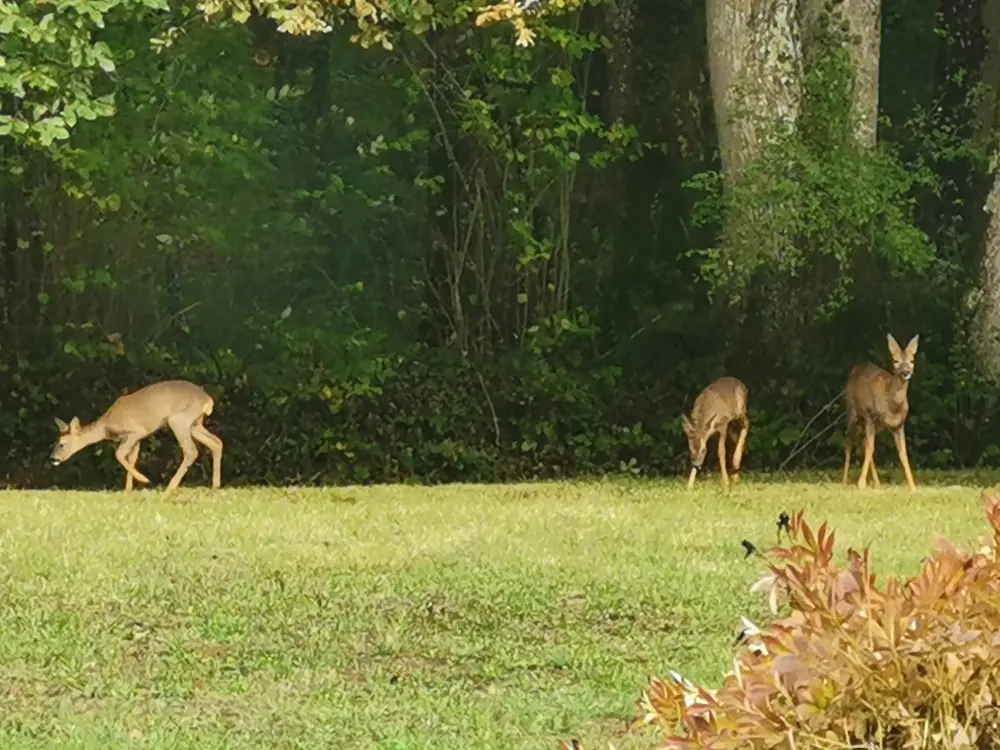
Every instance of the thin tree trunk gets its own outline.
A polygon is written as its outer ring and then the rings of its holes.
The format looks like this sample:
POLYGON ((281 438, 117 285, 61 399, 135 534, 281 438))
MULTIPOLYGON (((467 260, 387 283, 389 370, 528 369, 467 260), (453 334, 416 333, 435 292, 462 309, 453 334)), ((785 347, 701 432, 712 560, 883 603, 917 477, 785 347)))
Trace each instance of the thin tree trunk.
POLYGON ((614 122, 626 119, 632 104, 632 81, 633 65, 632 54, 633 50, 632 33, 636 10, 636 0, 619 0, 615 6, 606 6, 606 24, 610 30, 611 44, 607 54, 608 76, 608 120, 614 122))
MULTIPOLYGON (((635 250, 634 244, 624 240, 628 229, 628 200, 622 199, 629 191, 628 178, 632 164, 627 160, 614 165, 608 179, 600 181, 604 221, 610 225, 612 256, 612 274, 614 294, 602 295, 607 319, 615 319, 620 311, 629 308, 632 296, 627 279, 631 272, 635 250)), ((609 31, 611 43, 607 53, 607 75, 606 118, 611 124, 629 120, 634 100, 633 82, 634 66, 632 37, 637 7, 636 0, 619 0, 616 4, 605 4, 605 24, 609 31)))
MULTIPOLYGON (((981 367, 984 372, 1000 380, 1000 164, 1000 153, 995 153, 993 159, 993 184, 984 207, 990 218, 985 233, 984 249, 977 295, 976 318, 973 331, 974 343, 981 367)), ((982 15, 987 42, 982 78, 987 88, 978 110, 980 133, 984 139, 995 135, 1000 125, 1000 0, 983 0, 982 15)))
POLYGON ((1000 170, 995 170, 993 185, 986 202, 985 209, 989 215, 989 221, 986 232, 984 252, 980 275, 979 294, 975 335, 977 351, 982 369, 994 377, 1000 379, 1000 170))
POLYGON ((987 38, 987 44, 981 80, 986 86, 983 98, 979 104, 978 117, 982 135, 990 135, 1000 123, 1000 2, 996 0, 984 0, 982 10, 984 32, 987 38))

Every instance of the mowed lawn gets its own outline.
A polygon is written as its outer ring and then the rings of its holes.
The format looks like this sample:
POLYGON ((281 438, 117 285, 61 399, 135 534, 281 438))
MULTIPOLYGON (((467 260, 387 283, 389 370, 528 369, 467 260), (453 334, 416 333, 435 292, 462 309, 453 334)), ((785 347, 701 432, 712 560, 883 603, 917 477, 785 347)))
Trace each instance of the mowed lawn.
POLYGON ((750 476, 728 497, 709 473, 690 494, 679 481, 482 486, 229 490, 186 489, 170 500, 154 490, 134 493, 0 492, 0 748, 319 748, 554 749, 559 739, 579 738, 587 748, 649 748, 652 738, 622 736, 646 678, 673 670, 714 686, 730 666, 741 613, 766 622, 765 605, 749 591, 761 562, 744 559, 741 539, 771 545, 779 512, 805 508, 810 522, 832 521, 841 552, 872 542, 878 571, 912 574, 940 531, 965 546, 988 534, 978 486, 922 486, 914 495, 899 485, 899 473, 883 472, 895 486, 866 494, 832 484, 767 482, 750 476))

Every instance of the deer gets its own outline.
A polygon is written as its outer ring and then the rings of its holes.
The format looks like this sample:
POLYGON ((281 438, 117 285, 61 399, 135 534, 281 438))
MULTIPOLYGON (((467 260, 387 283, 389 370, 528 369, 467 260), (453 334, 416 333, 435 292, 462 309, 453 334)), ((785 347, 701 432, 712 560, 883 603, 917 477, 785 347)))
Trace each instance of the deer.
POLYGON ((718 452, 722 485, 727 488, 731 485, 726 466, 726 442, 731 424, 738 423, 741 428, 733 456, 733 466, 734 482, 738 481, 738 475, 745 449, 750 425, 747 412, 748 400, 748 387, 737 378, 727 376, 718 379, 701 391, 694 403, 690 417, 682 414, 683 426, 687 437, 692 466, 687 486, 689 490, 694 486, 697 475, 704 463, 709 439, 714 435, 718 435, 718 452))
POLYGON ((155 383, 120 397, 95 421, 83 426, 76 416, 68 424, 58 418, 54 419, 61 435, 51 454, 52 465, 59 465, 84 448, 104 440, 118 441, 115 458, 126 469, 125 492, 131 492, 134 480, 148 485, 151 481, 136 468, 142 440, 166 426, 172 430, 183 452, 182 462, 168 484, 167 492, 175 490, 199 455, 197 442, 208 448, 213 458, 212 488, 220 489, 223 441, 204 427, 203 420, 213 412, 214 400, 202 387, 185 380, 168 380, 155 383))
POLYGON ((870 469, 875 489, 881 486, 875 462, 875 442, 878 431, 888 430, 892 432, 900 460, 910 489, 916 489, 907 453, 904 426, 909 413, 908 388, 915 369, 915 357, 918 349, 919 335, 915 335, 903 350, 892 335, 888 333, 887 342, 892 361, 891 373, 869 362, 857 365, 850 372, 845 390, 847 421, 843 483, 848 486, 853 443, 862 421, 864 425, 864 457, 857 487, 865 490, 870 469))

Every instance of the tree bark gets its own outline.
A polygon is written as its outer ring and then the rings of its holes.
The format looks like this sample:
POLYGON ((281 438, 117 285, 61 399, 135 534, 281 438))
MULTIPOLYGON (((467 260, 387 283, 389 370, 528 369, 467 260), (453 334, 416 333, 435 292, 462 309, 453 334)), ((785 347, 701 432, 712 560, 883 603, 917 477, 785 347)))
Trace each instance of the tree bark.
MULTIPOLYGON (((599 181, 600 198, 603 209, 603 220, 609 224, 612 253, 612 274, 614 294, 601 295, 606 319, 615 320, 620 311, 630 308, 632 295, 626 280, 631 272, 635 249, 625 238, 630 228, 628 222, 629 201, 623 198, 628 195, 631 162, 623 161, 612 166, 609 178, 599 181)), ((632 113, 635 96, 634 85, 633 32, 637 7, 637 0, 619 0, 614 4, 606 4, 604 21, 611 43, 606 55, 607 73, 606 120, 610 123, 627 122, 632 113)))
POLYGON ((854 101, 858 143, 863 147, 872 148, 876 145, 879 98, 879 80, 882 0, 846 0, 843 5, 843 14, 849 25, 853 40, 851 47, 855 73, 855 92, 854 101))
POLYGON ((987 43, 981 81, 986 87, 983 98, 979 103, 978 118, 981 131, 985 136, 991 134, 1000 122, 1000 2, 996 0, 984 0, 982 7, 982 20, 987 43))
POLYGON ((615 6, 605 6, 605 22, 610 31, 611 43, 607 53, 608 81, 608 120, 612 123, 626 119, 632 104, 633 51, 632 34, 636 10, 636 0, 620 0, 615 6))
MULTIPOLYGON (((976 314, 973 329, 973 341, 982 371, 1000 381, 1000 164, 1000 153, 995 152, 993 158, 993 183, 983 209, 990 215, 985 235, 979 287, 975 296, 976 314)), ((980 132, 983 138, 994 136, 1000 126, 1000 0, 983 0, 982 15, 987 44, 981 79, 986 86, 986 92, 978 111, 980 132)))
POLYGON ((709 67, 724 180, 731 181, 760 156, 762 148, 773 130, 794 126, 798 114, 801 79, 801 54, 796 0, 707 0, 707 16, 709 67))
POLYGON ((843 21, 847 23, 851 39, 850 50, 855 74, 854 111, 857 141, 863 148, 872 148, 876 145, 879 104, 879 73, 880 63, 882 0, 803 0, 801 8, 804 46, 810 46, 813 33, 823 11, 832 11, 833 22, 843 21))
POLYGON ((986 230, 983 259, 980 273, 979 296, 975 332, 976 348, 980 364, 984 372, 1000 380, 1000 170, 995 170, 992 188, 986 201, 985 208, 989 215, 989 222, 986 230))

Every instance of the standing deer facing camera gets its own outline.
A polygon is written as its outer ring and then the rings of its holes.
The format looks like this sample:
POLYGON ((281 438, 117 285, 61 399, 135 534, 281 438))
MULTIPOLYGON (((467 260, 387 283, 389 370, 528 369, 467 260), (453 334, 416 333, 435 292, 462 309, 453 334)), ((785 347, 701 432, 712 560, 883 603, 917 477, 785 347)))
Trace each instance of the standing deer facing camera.
POLYGON ((729 487, 729 477, 726 466, 726 442, 730 423, 739 422, 741 429, 733 457, 734 481, 738 477, 749 428, 749 422, 747 412, 748 390, 745 384, 733 377, 722 377, 709 385, 699 394, 693 406, 691 416, 683 415, 683 425, 688 441, 692 464, 688 485, 689 489, 693 487, 698 472, 703 466, 707 451, 708 440, 714 435, 718 435, 718 451, 721 479, 724 487, 729 487))
POLYGON ((916 488, 908 458, 905 438, 904 425, 908 415, 908 384, 914 372, 919 335, 913 337, 904 350, 890 333, 886 339, 893 362, 892 374, 869 362, 855 366, 850 373, 845 391, 847 415, 847 428, 845 438, 845 458, 843 482, 848 485, 853 439, 861 422, 864 423, 864 457, 858 487, 863 490, 867 485, 867 476, 870 468, 875 488, 881 487, 874 456, 876 434, 884 429, 892 431, 899 457, 910 489, 916 488))
POLYGON ((118 398, 104 414, 92 423, 83 426, 75 416, 69 424, 55 418, 61 436, 51 455, 52 463, 57 466, 85 447, 104 440, 118 441, 115 457, 126 470, 125 491, 132 491, 133 480, 147 484, 151 481, 136 469, 141 440, 167 426, 172 430, 183 452, 183 461, 168 484, 168 492, 176 489, 199 454, 196 441, 211 450, 213 461, 213 488, 221 487, 222 440, 204 427, 202 420, 213 412, 214 400, 199 386, 187 381, 173 380, 159 382, 118 398))

